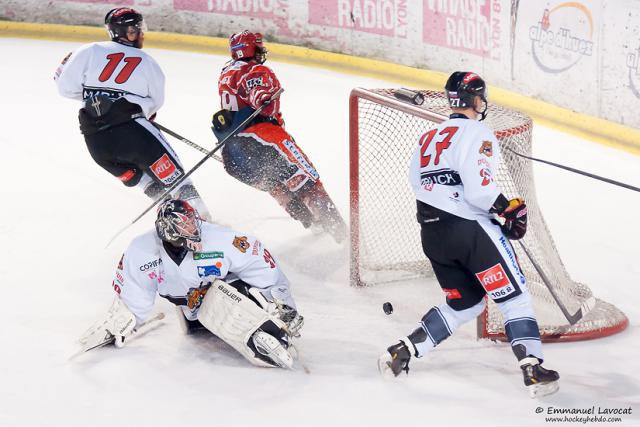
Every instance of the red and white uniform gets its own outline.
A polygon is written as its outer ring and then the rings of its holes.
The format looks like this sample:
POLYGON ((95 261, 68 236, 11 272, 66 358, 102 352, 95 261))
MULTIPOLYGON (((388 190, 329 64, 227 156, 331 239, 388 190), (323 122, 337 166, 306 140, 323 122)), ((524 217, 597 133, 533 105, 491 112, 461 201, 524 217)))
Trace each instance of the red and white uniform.
POLYGON ((422 136, 411 160, 410 169, 410 183, 418 200, 462 218, 473 220, 493 217, 489 212, 501 191, 493 180, 500 161, 500 152, 498 143, 492 131, 484 124, 475 120, 460 118, 453 118, 442 123, 422 136))
POLYGON ((124 253, 116 271, 113 286, 121 299, 135 316, 139 323, 149 317, 157 294, 182 307, 186 317, 190 320, 196 320, 199 306, 189 309, 189 293, 197 289, 204 283, 211 282, 215 279, 221 279, 229 283, 239 279, 251 286, 259 289, 268 301, 278 299, 293 308, 297 307, 289 290, 289 282, 270 253, 259 240, 254 237, 221 226, 203 222, 201 226, 201 238, 202 248, 195 252, 189 251, 183 259, 178 263, 169 256, 155 230, 150 231, 134 239, 124 253))
MULTIPOLYGON (((218 86, 222 109, 233 111, 238 111, 246 107, 256 109, 280 89, 281 85, 274 72, 268 67, 254 61, 232 60, 224 67, 219 79, 218 86)), ((296 191, 310 179, 314 182, 319 180, 319 174, 311 162, 297 145, 292 137, 286 132, 280 109, 280 98, 276 98, 260 114, 270 118, 274 121, 258 123, 248 127, 238 134, 239 137, 250 137, 262 144, 272 146, 292 164, 297 166, 299 171, 296 175, 288 180, 286 184, 290 191, 296 191)))
POLYGON ((114 100, 124 96, 129 102, 140 105, 147 119, 157 112, 164 103, 164 93, 165 77, 155 60, 141 49, 124 45, 111 41, 86 44, 73 52, 61 63, 54 76, 60 95, 80 101, 96 94, 105 94, 114 100))
MULTIPOLYGON (((237 111, 247 106, 256 109, 261 106, 257 101, 261 95, 272 95, 282 87, 275 74, 268 66, 251 61, 233 60, 226 64, 220 76, 218 86, 222 109, 237 111)), ((283 126, 280 110, 280 102, 279 97, 263 110, 261 114, 275 119, 283 126)))

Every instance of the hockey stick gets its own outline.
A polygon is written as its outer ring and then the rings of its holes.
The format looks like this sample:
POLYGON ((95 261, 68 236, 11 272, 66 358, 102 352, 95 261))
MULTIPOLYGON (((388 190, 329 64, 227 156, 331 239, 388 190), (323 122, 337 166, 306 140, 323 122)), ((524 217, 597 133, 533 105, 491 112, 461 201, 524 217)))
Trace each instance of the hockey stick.
POLYGON ((607 178, 599 176, 594 174, 570 167, 549 161, 528 156, 517 152, 511 148, 507 147, 507 149, 516 155, 530 160, 539 162, 572 172, 578 174, 594 179, 625 188, 633 191, 640 192, 640 188, 624 183, 607 178))
MULTIPOLYGON (((153 125, 162 131, 168 134, 189 146, 199 151, 204 154, 208 155, 210 152, 206 149, 199 145, 187 139, 158 123, 152 122, 153 125)), ((215 155, 213 155, 212 158, 220 162, 223 162, 222 157, 215 155)))
POLYGON ((263 104, 235 128, 204 157, 184 175, 177 180, 168 188, 149 206, 140 214, 135 218, 131 222, 116 233, 107 244, 107 247, 121 234, 128 228, 135 223, 154 207, 162 201, 194 172, 220 149, 223 147, 227 140, 234 136, 238 132, 241 130, 266 108, 270 103, 279 97, 283 90, 281 87, 273 95, 270 100, 263 104))
POLYGON ((570 325, 573 325, 581 319, 594 307, 596 302, 595 297, 591 296, 583 303, 576 313, 571 314, 559 298, 549 278, 538 263, 534 259, 532 255, 522 241, 518 241, 518 242, 544 283, 548 290, 570 325))
MULTIPOLYGON (((127 338, 127 342, 129 342, 137 336, 142 336, 147 332, 143 331, 150 325, 158 321, 162 320, 165 316, 163 312, 160 312, 143 322, 135 328, 134 333, 127 338)), ((86 348, 82 348, 71 355, 68 359, 70 361, 87 352, 94 349, 103 347, 108 345, 114 343, 115 337, 112 337, 112 339, 103 342, 94 346, 86 348)))

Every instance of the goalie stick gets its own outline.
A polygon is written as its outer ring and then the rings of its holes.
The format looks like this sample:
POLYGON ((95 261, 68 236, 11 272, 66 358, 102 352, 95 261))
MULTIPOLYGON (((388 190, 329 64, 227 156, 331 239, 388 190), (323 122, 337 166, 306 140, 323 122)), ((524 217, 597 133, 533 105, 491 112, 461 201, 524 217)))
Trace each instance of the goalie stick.
POLYGON ((177 180, 168 188, 150 205, 140 214, 136 217, 128 224, 116 233, 105 246, 107 247, 121 234, 128 228, 135 223, 154 207, 162 201, 194 172, 220 149, 223 147, 227 140, 234 136, 258 115, 274 100, 278 98, 283 91, 280 87, 269 100, 263 104, 235 128, 206 155, 187 172, 177 180))
POLYGON ((573 314, 571 314, 559 298, 555 291, 551 281, 542 268, 535 260, 531 253, 521 241, 518 242, 533 266, 540 276, 544 284, 549 291, 552 297, 567 320, 571 326, 573 325, 583 318, 595 305, 596 302, 595 297, 591 296, 584 302, 582 304, 578 311, 573 314))
MULTIPOLYGON (((137 327, 132 335, 127 338, 127 342, 131 340, 138 336, 144 335, 146 333, 145 329, 150 325, 158 321, 162 320, 165 316, 163 312, 160 312, 143 322, 137 327)), ((114 343, 115 337, 112 336, 111 340, 106 340, 100 344, 86 348, 82 348, 71 355, 68 359, 70 361, 87 352, 94 349, 103 347, 108 345, 114 343)))

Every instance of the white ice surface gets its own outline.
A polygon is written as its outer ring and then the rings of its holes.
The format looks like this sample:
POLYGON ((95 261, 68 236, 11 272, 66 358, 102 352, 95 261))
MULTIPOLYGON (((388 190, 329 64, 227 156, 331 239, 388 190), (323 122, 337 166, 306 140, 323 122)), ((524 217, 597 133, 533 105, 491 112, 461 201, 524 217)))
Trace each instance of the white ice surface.
MULTIPOLYGON (((142 193, 127 188, 92 162, 77 127, 78 103, 58 97, 52 75, 60 60, 78 44, 0 38, 1 63, 0 136, 3 200, 0 214, 0 289, 4 295, 0 318, 0 426, 268 426, 545 425, 543 415, 535 414, 535 407, 631 407, 640 412, 640 333, 638 329, 640 270, 638 259, 640 195, 545 166, 535 166, 537 194, 562 256, 573 277, 590 285, 596 295, 622 308, 630 319, 630 329, 616 336, 595 341, 545 346, 547 365, 562 373, 560 393, 537 402, 528 398, 509 346, 474 339, 474 324, 463 328, 426 359, 412 362, 410 376, 387 382, 379 377, 375 364, 378 355, 413 326, 434 302, 426 291, 437 286, 433 281, 359 289, 348 286, 348 251, 325 237, 315 237, 290 220, 271 198, 231 179, 214 160, 203 166, 192 178, 219 221, 261 237, 287 273, 306 323, 299 346, 308 373, 253 368, 224 344, 212 338, 182 336, 170 304, 159 298, 156 309, 169 314, 162 324, 122 349, 103 348, 69 363, 77 338, 108 306, 112 297, 111 277, 123 249, 134 235, 153 226, 148 215, 105 250, 106 241, 150 203, 142 193), (394 302, 395 314, 386 317, 380 308, 384 301, 394 302)), ((354 87, 390 87, 389 83, 270 61, 286 90, 281 100, 288 129, 316 165, 327 188, 344 215, 348 206, 348 93, 354 87)), ((218 104, 216 82, 224 57, 149 49, 167 75, 167 100, 156 121, 207 147, 214 146, 208 123, 218 104)), ((640 158, 538 126, 534 133, 536 155, 640 186, 640 158)), ((188 168, 203 155, 177 141, 170 141, 188 168)), ((638 414, 624 417, 626 425, 639 425, 638 414)))

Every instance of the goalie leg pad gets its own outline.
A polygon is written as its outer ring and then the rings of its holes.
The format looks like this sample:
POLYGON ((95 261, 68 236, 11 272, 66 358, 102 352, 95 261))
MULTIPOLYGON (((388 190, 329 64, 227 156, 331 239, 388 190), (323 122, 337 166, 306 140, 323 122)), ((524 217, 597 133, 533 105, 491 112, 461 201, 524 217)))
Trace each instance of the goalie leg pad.
POLYGON ((249 341, 259 328, 268 321, 273 321, 280 329, 284 326, 283 322, 271 315, 245 296, 223 281, 217 279, 213 283, 203 300, 198 313, 198 319, 203 326, 231 346, 253 364, 259 366, 273 367, 274 366, 260 359, 248 345, 249 341))

